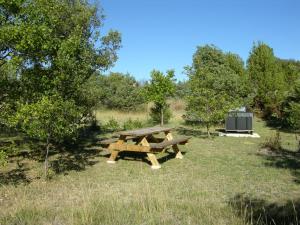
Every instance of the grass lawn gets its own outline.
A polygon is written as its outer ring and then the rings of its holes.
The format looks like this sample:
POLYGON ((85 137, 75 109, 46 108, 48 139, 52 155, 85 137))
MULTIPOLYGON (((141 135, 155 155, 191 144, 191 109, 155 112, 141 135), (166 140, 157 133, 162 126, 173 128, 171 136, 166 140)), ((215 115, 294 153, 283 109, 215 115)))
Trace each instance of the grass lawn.
MULTIPOLYGON (((261 135, 261 139, 243 138, 215 137, 211 140, 206 138, 201 131, 183 127, 177 130, 177 135, 193 135, 189 145, 180 148, 185 152, 183 160, 175 159, 173 154, 164 154, 158 155, 162 168, 158 170, 151 170, 149 164, 143 159, 145 155, 124 155, 114 166, 106 163, 108 154, 92 143, 87 142, 81 147, 74 147, 74 154, 66 152, 50 156, 54 170, 57 174, 49 181, 38 179, 42 168, 42 162, 39 157, 34 154, 28 154, 12 158, 6 167, 0 170, 0 224, 53 224, 57 225, 68 224, 103 224, 107 225, 128 224, 179 224, 226 224, 230 225, 239 224, 300 224, 300 155, 295 153, 297 140, 293 134, 282 133, 283 150, 279 152, 271 152, 260 148, 260 143, 275 132, 266 126, 264 122, 256 119, 254 129, 261 135)), ((138 118, 142 120, 147 119, 146 113, 138 113, 125 115, 117 112, 107 111, 97 112, 97 118, 102 121, 113 116, 119 121, 124 121, 127 117, 138 118)), ((179 126, 181 122, 178 112, 170 125, 179 126)))

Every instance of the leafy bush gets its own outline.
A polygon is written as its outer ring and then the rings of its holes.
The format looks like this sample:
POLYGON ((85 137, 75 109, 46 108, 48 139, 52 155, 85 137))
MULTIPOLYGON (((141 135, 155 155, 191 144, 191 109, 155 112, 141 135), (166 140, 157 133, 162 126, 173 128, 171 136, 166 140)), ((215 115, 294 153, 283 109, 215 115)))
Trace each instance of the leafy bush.
POLYGON ((7 155, 5 151, 4 150, 0 150, 0 166, 5 166, 7 162, 7 155))
POLYGON ((143 123, 139 120, 138 119, 134 120, 133 121, 130 117, 128 120, 124 122, 123 127, 124 130, 130 130, 134 129, 141 128, 143 127, 143 123))
POLYGON ((278 131, 276 131, 276 133, 269 137, 265 139, 265 140, 261 145, 262 148, 268 148, 269 150, 273 150, 277 151, 282 149, 282 146, 280 132, 278 131))
POLYGON ((299 103, 291 102, 289 105, 289 109, 286 110, 287 115, 288 115, 286 119, 289 126, 295 130, 300 130, 300 105, 299 103))
MULTIPOLYGON (((158 105, 154 105, 150 110, 150 118, 151 116, 150 122, 156 124, 160 123, 161 121, 161 109, 158 105)), ((168 123, 172 115, 171 111, 169 107, 169 105, 167 105, 167 106, 163 108, 163 120, 164 124, 168 123)))
POLYGON ((292 129, 296 131, 299 131, 300 129, 300 80, 298 80, 288 94, 288 95, 283 104, 284 117, 284 125, 285 125, 292 129))
POLYGON ((142 89, 139 83, 133 77, 128 74, 116 73, 112 73, 108 76, 100 76, 101 80, 99 83, 102 91, 101 102, 104 106, 110 109, 114 109, 126 111, 134 110, 138 109, 137 105, 144 104, 145 100, 142 94, 142 89))
POLYGON ((107 132, 112 132, 116 131, 121 130, 121 127, 117 120, 113 118, 111 118, 105 125, 104 123, 103 129, 107 132))

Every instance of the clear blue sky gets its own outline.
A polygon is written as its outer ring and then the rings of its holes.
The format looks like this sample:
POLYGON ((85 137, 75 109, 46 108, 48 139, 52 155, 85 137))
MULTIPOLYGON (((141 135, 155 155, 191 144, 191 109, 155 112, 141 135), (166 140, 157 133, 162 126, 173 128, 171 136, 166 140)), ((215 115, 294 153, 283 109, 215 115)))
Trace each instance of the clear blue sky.
POLYGON ((105 32, 110 29, 115 29, 122 33, 122 48, 119 52, 119 60, 110 71, 123 72, 128 72, 139 80, 148 80, 150 76, 150 70, 157 69, 163 71, 170 69, 175 69, 177 80, 187 79, 183 72, 183 66, 191 64, 193 54, 198 46, 206 44, 213 44, 225 51, 239 54, 243 59, 247 59, 254 41, 262 41, 273 47, 276 57, 300 59, 300 0, 182 0, 101 0, 100 3, 106 16, 104 27, 105 32))

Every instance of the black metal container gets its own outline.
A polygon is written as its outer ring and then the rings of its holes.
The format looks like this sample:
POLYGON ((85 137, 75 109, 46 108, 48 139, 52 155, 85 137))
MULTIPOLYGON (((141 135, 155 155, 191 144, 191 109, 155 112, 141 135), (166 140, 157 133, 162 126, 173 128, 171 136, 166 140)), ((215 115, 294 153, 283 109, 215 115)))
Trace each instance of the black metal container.
POLYGON ((252 133, 253 131, 253 113, 237 111, 233 111, 229 112, 225 121, 225 130, 226 132, 230 131, 235 132, 245 132, 252 133))

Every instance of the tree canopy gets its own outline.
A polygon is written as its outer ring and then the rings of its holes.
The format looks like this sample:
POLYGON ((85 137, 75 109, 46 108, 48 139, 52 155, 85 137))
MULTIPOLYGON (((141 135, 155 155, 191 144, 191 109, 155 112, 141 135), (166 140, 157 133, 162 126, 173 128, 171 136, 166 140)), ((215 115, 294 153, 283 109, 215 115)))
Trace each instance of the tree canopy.
POLYGON ((129 74, 115 73, 111 73, 107 76, 101 76, 99 82, 99 86, 102 90, 102 94, 100 100, 101 104, 105 107, 112 109, 125 110, 123 111, 135 110, 139 108, 138 106, 144 103, 145 99, 142 94, 142 86, 138 83, 134 77, 129 74))
POLYGON ((243 105, 244 86, 242 82, 241 76, 245 76, 245 72, 243 67, 243 63, 241 59, 235 55, 230 53, 226 54, 216 47, 210 45, 206 45, 198 48, 193 57, 193 62, 192 66, 186 68, 189 79, 190 92, 187 98, 187 119, 190 120, 200 121, 206 125, 208 134, 210 134, 209 127, 214 124, 221 123, 224 119, 225 114, 230 110, 243 105))
POLYGON ((155 119, 157 114, 159 115, 160 119, 160 124, 162 125, 168 120, 168 116, 164 118, 164 114, 166 113, 168 108, 167 99, 175 94, 175 84, 174 71, 172 70, 167 71, 166 75, 165 76, 162 72, 155 70, 154 69, 151 73, 151 79, 148 85, 146 85, 145 90, 145 94, 148 101, 150 101, 154 102, 154 108, 152 109, 152 113, 155 119))
POLYGON ((97 8, 91 5, 86 1, 69 1, 65 0, 61 1, 55 0, 51 1, 43 0, 27 1, 29 0, 16 0, 14 1, 2 1, 0 5, 1 12, 0 49, 0 65, 9 64, 15 69, 15 73, 22 84, 21 88, 22 92, 22 101, 29 102, 33 102, 39 99, 43 95, 47 95, 58 94, 65 99, 73 99, 77 104, 84 105, 84 102, 77 102, 80 87, 96 70, 104 70, 113 65, 117 58, 116 51, 120 46, 120 35, 117 31, 112 31, 106 36, 100 38, 99 29, 102 23, 102 15, 98 14, 97 8), (101 44, 95 45, 100 41, 101 44))
POLYGON ((267 45, 259 42, 253 46, 251 53, 247 62, 247 67, 253 90, 255 95, 254 98, 254 102, 255 106, 260 108, 264 112, 266 117, 272 116, 280 117, 281 111, 280 107, 284 98, 286 87, 284 78, 284 74, 281 69, 273 52, 273 49, 267 45))
POLYGON ((117 59, 117 51, 120 47, 121 37, 117 31, 111 31, 105 36, 100 36, 100 29, 103 22, 103 15, 95 6, 84 0, 14 0, 10 1, 0 0, 0 83, 7 88, 0 90, 0 107, 7 111, 11 110, 15 113, 10 113, 10 117, 1 117, 0 122, 5 125, 9 121, 16 121, 15 127, 29 135, 47 142, 47 155, 49 148, 49 144, 74 133, 81 124, 91 118, 92 106, 96 101, 87 94, 87 86, 92 76, 111 67, 117 59))

